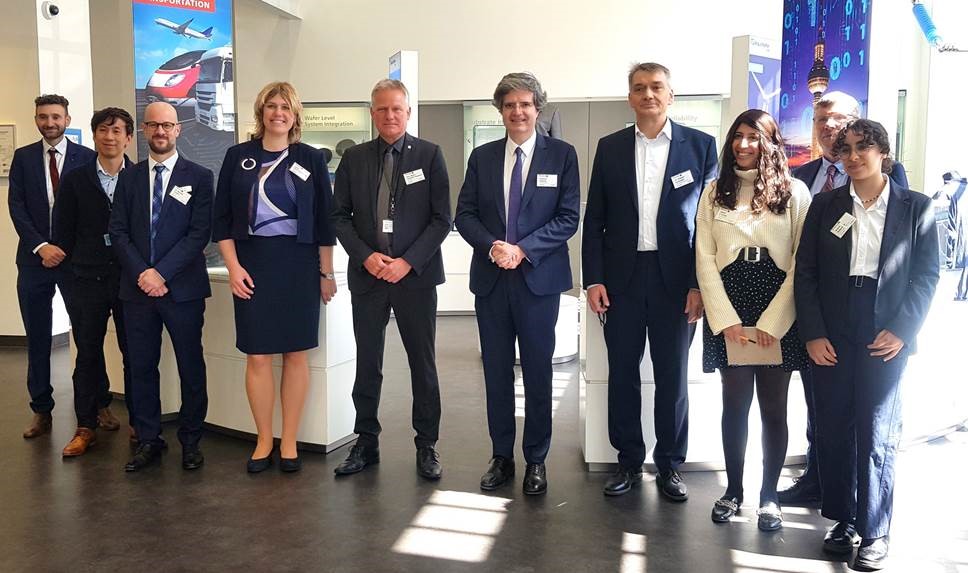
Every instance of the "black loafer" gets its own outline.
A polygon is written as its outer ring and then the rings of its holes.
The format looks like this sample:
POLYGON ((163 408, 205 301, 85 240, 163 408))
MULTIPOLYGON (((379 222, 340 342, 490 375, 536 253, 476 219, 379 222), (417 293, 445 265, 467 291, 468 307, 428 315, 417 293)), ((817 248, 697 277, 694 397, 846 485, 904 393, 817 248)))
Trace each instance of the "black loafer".
POLYGON ((835 554, 848 554, 852 552, 854 547, 860 540, 855 528, 854 524, 848 521, 839 521, 826 533, 823 542, 823 551, 835 554))
POLYGON ((781 528, 783 522, 782 517, 782 513, 779 506, 774 502, 766 502, 760 506, 756 513, 758 517, 757 524, 758 529, 767 532, 775 531, 781 528))
POLYGON ((184 470, 192 470, 200 468, 204 463, 204 457, 201 451, 196 447, 194 448, 184 449, 182 453, 182 466, 184 470))
POLYGON ((359 472, 369 465, 378 464, 380 460, 378 448, 366 446, 354 445, 346 459, 335 468, 334 473, 338 476, 354 474, 359 472))
POLYGON ((786 505, 792 505, 813 506, 817 504, 821 501, 821 490, 818 477, 816 471, 811 470, 796 480, 793 485, 777 492, 779 502, 786 505))
POLYGON ((490 467, 480 480, 480 489, 487 491, 492 491, 497 489, 514 477, 515 471, 513 460, 502 456, 495 456, 490 463, 490 467))
POLYGON ((669 499, 680 502, 688 500, 688 490, 679 473, 675 470, 669 470, 664 472, 660 472, 656 477, 656 483, 661 493, 669 499))
POLYGON ((876 571, 885 568, 888 552, 888 542, 886 537, 872 539, 864 539, 861 543, 851 568, 861 571, 876 571))
POLYGON ((148 442, 140 443, 132 458, 124 467, 124 471, 129 472, 136 472, 141 470, 160 458, 162 447, 158 444, 148 442))
POLYGON ((527 495, 541 495, 546 493, 548 485, 546 474, 546 468, 544 463, 538 463, 534 464, 527 464, 525 476, 523 482, 523 493, 527 495))
POLYGON ((429 480, 438 480, 442 475, 442 468, 439 454, 433 446, 425 446, 417 448, 416 455, 416 465, 417 473, 422 477, 429 480))
POLYGON ((261 473, 273 465, 272 450, 269 455, 265 457, 257 459, 250 457, 246 463, 246 469, 248 473, 261 473))
POLYGON ((298 456, 294 458, 286 458, 280 457, 280 462, 279 466, 281 471, 287 473, 291 473, 300 471, 302 466, 301 460, 298 456))
POLYGON ((641 482, 642 474, 640 469, 629 469, 620 467, 606 482, 603 488, 603 493, 608 496, 616 496, 624 494, 631 490, 636 484, 641 482))
POLYGON ((711 518, 714 523, 726 523, 739 512, 742 503, 742 499, 731 495, 724 495, 723 497, 715 501, 711 513, 711 518))

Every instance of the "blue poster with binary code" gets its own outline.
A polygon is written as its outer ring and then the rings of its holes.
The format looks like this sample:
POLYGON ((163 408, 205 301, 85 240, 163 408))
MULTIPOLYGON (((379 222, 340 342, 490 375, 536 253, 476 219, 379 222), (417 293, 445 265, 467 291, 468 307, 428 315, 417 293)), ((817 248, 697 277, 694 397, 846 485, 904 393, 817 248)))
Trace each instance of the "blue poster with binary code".
POLYGON ((872 0, 784 0, 779 117, 781 132, 785 138, 791 167, 802 165, 821 154, 813 135, 813 104, 827 92, 838 91, 848 93, 860 102, 862 116, 866 116, 869 82, 870 34, 872 0))

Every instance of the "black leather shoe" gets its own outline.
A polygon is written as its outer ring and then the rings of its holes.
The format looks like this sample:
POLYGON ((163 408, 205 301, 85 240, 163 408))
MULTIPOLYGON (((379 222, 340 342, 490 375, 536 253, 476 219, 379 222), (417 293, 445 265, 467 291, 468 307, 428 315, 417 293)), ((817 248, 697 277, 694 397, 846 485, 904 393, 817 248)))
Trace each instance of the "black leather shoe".
POLYGON ((756 513, 758 517, 757 524, 758 529, 767 532, 775 531, 781 528, 783 522, 782 517, 782 513, 779 506, 774 502, 766 502, 760 506, 756 513))
POLYGON ((273 465, 272 450, 269 455, 263 458, 255 459, 250 457, 247 461, 246 466, 247 473, 261 473, 273 465))
POLYGON ((884 568, 888 553, 888 542, 886 537, 872 539, 864 539, 861 543, 851 568, 861 571, 876 571, 884 568))
POLYGON ((794 505, 813 506, 817 504, 821 501, 821 490, 818 477, 816 471, 809 471, 799 478, 795 480, 794 484, 787 488, 777 492, 779 502, 788 505, 794 505))
POLYGON ((742 503, 742 499, 731 495, 724 495, 723 497, 715 501, 711 514, 712 521, 716 523, 724 523, 729 522, 732 517, 739 513, 742 503))
POLYGON ((527 495, 541 495, 546 493, 548 485, 546 474, 546 467, 544 463, 539 463, 535 464, 527 464, 525 476, 523 482, 523 493, 527 495))
POLYGON ((514 477, 515 472, 513 460, 500 456, 495 456, 490 463, 490 467, 480 480, 480 489, 487 491, 492 491, 497 489, 503 485, 510 479, 514 477))
POLYGON ((624 494, 631 490, 636 484, 641 482, 642 474, 640 469, 628 469, 620 467, 606 482, 603 489, 603 493, 608 496, 616 496, 624 494))
POLYGON ((686 486, 679 473, 675 470, 669 470, 664 472, 660 472, 656 477, 656 483, 661 493, 669 499, 676 501, 686 501, 688 498, 688 491, 686 486))
POLYGON ((294 458, 286 458, 280 457, 280 471, 287 473, 291 473, 300 471, 302 466, 301 460, 298 456, 294 458))
POLYGON ((422 477, 429 480, 438 480, 442 475, 442 468, 439 454, 433 446, 417 447, 416 456, 416 466, 418 474, 422 477))
POLYGON ((125 472, 137 472, 149 465, 156 460, 160 458, 161 451, 162 449, 160 445, 148 442, 140 443, 132 458, 124 467, 125 472))
POLYGON ((182 453, 182 466, 184 470, 192 470, 200 468, 204 463, 204 458, 201 451, 196 447, 194 448, 184 449, 182 453))
POLYGON ((378 464, 380 460, 379 455, 379 448, 373 447, 354 445, 351 449, 349 454, 345 460, 335 468, 334 472, 337 476, 354 474, 359 472, 369 465, 378 464))
POLYGON ((852 552, 854 547, 860 540, 855 528, 854 524, 848 521, 838 521, 825 535, 822 548, 825 552, 837 554, 848 554, 852 552))

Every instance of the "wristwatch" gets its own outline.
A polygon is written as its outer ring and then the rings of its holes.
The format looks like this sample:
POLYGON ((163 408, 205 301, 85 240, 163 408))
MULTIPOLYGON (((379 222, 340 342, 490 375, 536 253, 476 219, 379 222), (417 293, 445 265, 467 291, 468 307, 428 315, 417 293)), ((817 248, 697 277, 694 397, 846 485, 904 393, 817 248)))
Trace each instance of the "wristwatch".
POLYGON ((320 271, 320 276, 325 279, 330 280, 335 280, 335 273, 325 273, 327 272, 320 271))

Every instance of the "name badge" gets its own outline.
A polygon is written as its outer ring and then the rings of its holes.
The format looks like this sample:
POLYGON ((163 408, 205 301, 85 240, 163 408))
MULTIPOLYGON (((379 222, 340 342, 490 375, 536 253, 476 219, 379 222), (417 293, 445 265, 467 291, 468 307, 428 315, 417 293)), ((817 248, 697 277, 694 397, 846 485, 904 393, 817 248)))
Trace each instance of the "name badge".
POLYGON ((191 189, 190 185, 185 187, 174 187, 170 193, 170 197, 176 200, 182 204, 186 206, 191 198, 191 189))
POLYGON ((537 174, 537 187, 557 187, 558 178, 557 174, 537 174))
POLYGON ((672 177, 672 181, 674 188, 678 189, 683 186, 694 182, 691 171, 687 170, 680 173, 672 177))
POLYGON ((382 222, 382 233, 393 233, 393 220, 389 219, 384 219, 382 222))
POLYGON ((719 208, 715 216, 715 220, 724 222, 730 224, 736 224, 738 217, 738 211, 728 209, 724 208, 719 208))
POLYGON ((297 163, 293 162, 289 170, 303 181, 305 181, 310 177, 310 172, 297 163))
POLYGON ((842 238, 847 231, 851 228, 856 219, 851 213, 844 213, 842 217, 838 221, 831 229, 830 232, 839 238, 842 238))
POLYGON ((110 235, 106 233, 103 236, 103 238, 105 246, 110 246, 112 245, 110 237, 110 235))
POLYGON ((420 182, 426 180, 422 169, 418 169, 403 174, 406 185, 410 185, 414 183, 420 182))

